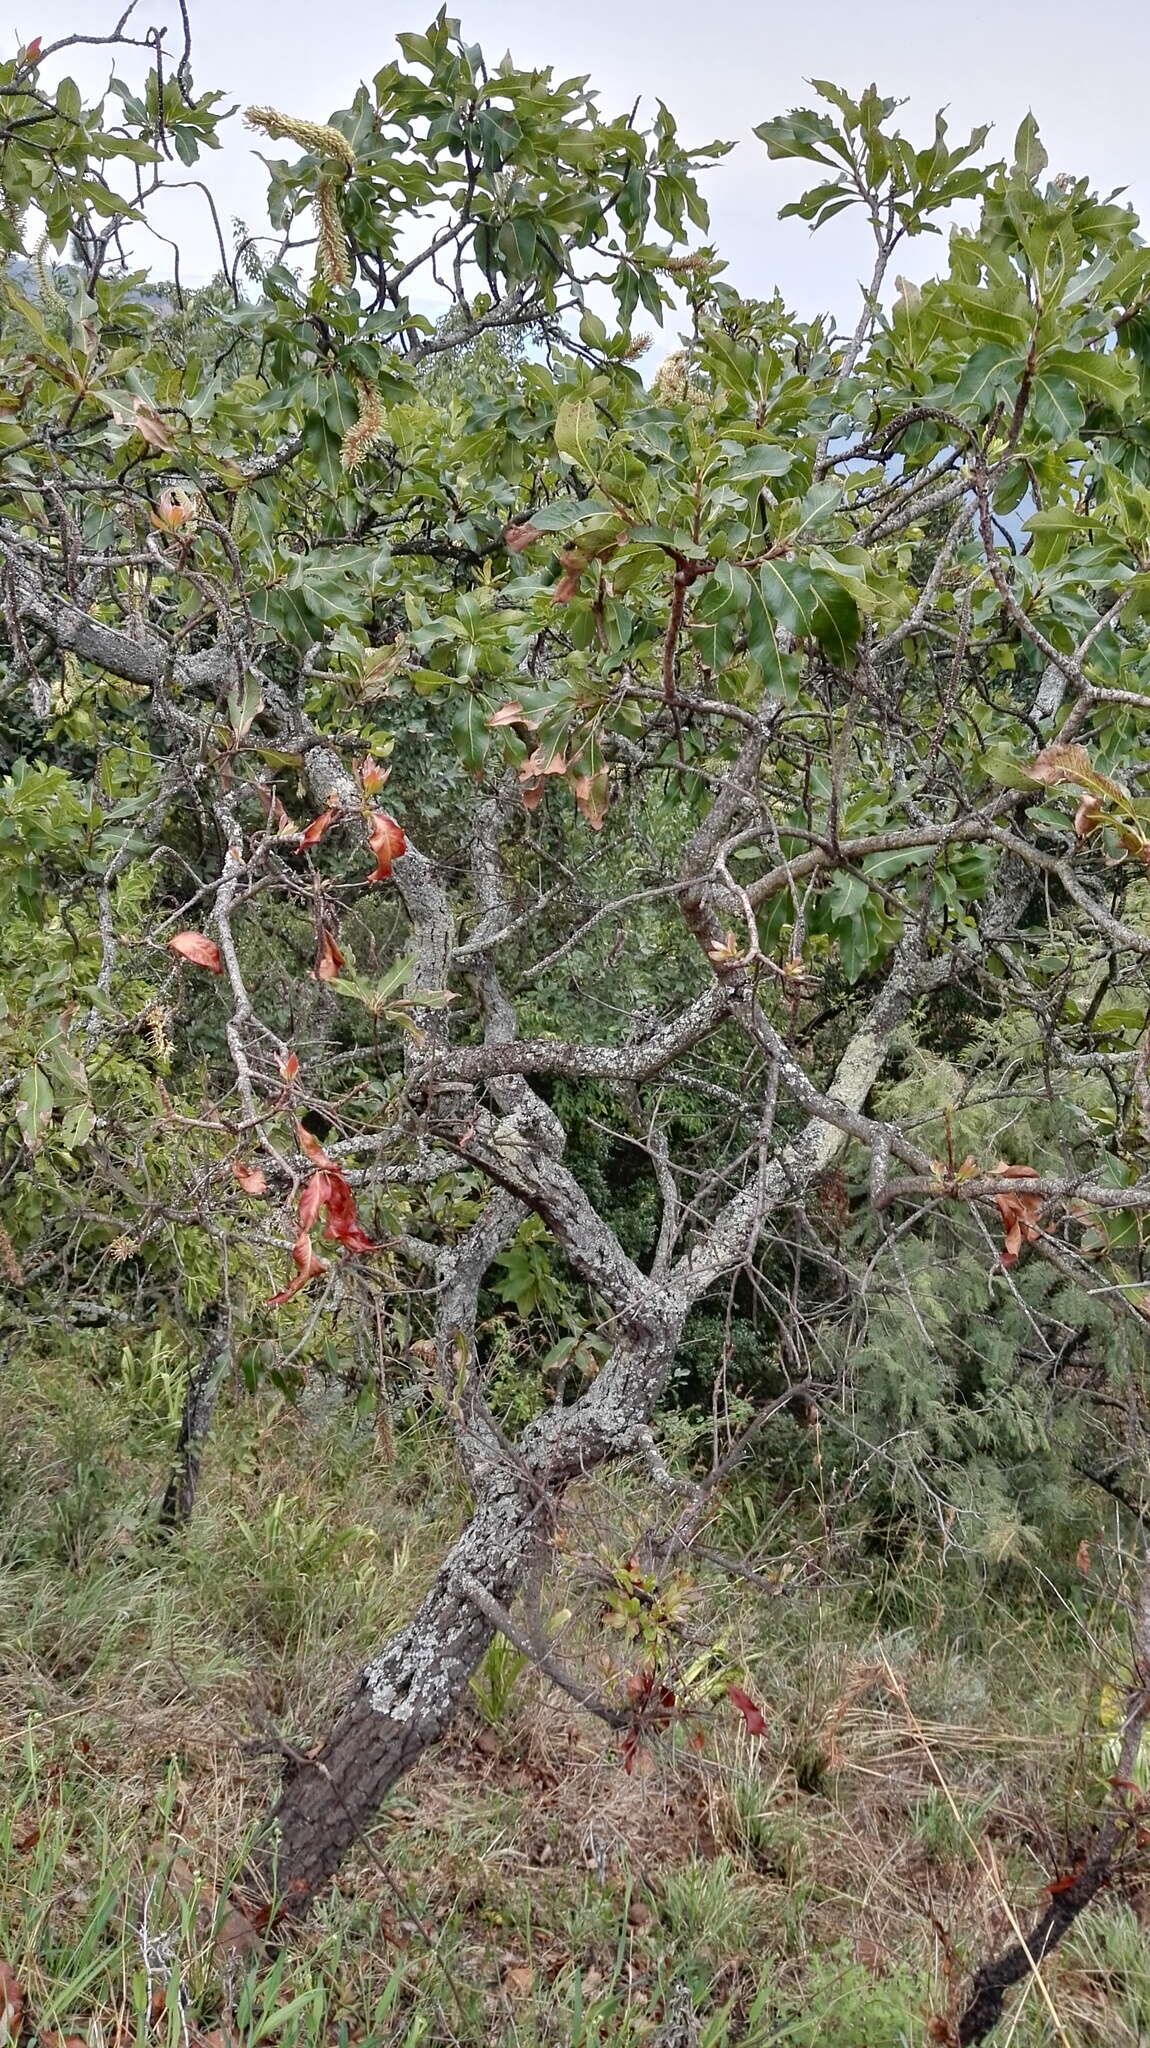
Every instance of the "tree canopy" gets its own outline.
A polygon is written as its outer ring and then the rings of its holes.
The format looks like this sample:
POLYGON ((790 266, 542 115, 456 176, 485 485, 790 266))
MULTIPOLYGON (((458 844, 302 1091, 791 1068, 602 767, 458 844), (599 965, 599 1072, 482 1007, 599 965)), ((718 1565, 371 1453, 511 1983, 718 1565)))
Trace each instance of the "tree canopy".
MULTIPOLYGON (((886 1545, 921 1527, 960 1568, 1047 1547, 1052 1572, 1069 1570, 1099 1487, 1138 1519, 1144 1468, 1145 1217, 1150 1204, 1150 747, 1150 256, 1129 205, 1049 166, 1032 117, 998 158, 985 131, 906 136, 895 100, 816 81, 813 104, 761 123, 764 161, 809 161, 816 183, 788 212, 814 228, 852 206, 873 238, 873 271, 846 326, 735 291, 707 234, 706 175, 729 145, 685 146, 670 112, 608 118, 585 80, 493 65, 443 13, 335 111, 247 110, 268 174, 267 221, 222 246, 216 282, 189 290, 168 252, 137 268, 151 202, 217 143, 222 95, 196 92, 190 56, 119 28, 106 98, 87 105, 56 50, 30 43, 0 67, 0 548, 6 688, 0 716, 0 1208, 8 1344, 40 1325, 166 1327, 179 1334, 203 1415, 220 1356, 291 1389, 316 1374, 435 1407, 467 1474, 475 1510, 412 1619, 371 1661, 313 1770, 289 1773, 278 1813, 279 1883, 290 1906, 306 1905, 410 1761, 444 1730, 476 1665, 532 1578, 574 1487, 605 1463, 637 1460, 667 1494, 645 1567, 691 1551, 713 1486, 776 1412, 819 1414, 855 1515, 886 1545), (702 1475, 681 1428, 720 1400, 735 1449, 702 1475), (901 244, 947 227, 931 282, 894 277, 901 244), (649 327, 682 331, 648 375, 649 327)), ((646 1695, 612 1710, 659 1728, 655 1665, 646 1695)))

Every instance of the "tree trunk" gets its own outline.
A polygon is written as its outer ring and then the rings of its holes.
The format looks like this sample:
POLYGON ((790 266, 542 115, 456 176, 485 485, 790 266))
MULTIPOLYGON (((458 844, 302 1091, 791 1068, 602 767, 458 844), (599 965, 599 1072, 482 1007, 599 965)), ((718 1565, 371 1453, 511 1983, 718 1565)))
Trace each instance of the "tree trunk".
POLYGON ((203 1453, 231 1352, 227 1323, 218 1309, 210 1316, 203 1355, 189 1373, 172 1471, 159 1509, 157 1526, 168 1536, 187 1524, 193 1511, 203 1453))
POLYGON ((677 1349, 687 1303, 675 1303, 669 1316, 653 1314, 619 1337, 614 1354, 586 1396, 568 1409, 550 1409, 527 1427, 518 1443, 492 1456, 473 1518, 450 1552, 415 1617, 368 1664, 319 1753, 290 1760, 272 1821, 273 1835, 253 1874, 286 1917, 301 1915, 370 1825, 389 1789, 450 1726, 472 1675, 497 1631, 493 1622, 465 1589, 470 1580, 507 1610, 552 1534, 557 1506, 569 1483, 622 1456, 635 1455, 677 1349))
POLYGON ((473 1519, 450 1552, 413 1620, 389 1640, 366 1668, 319 1753, 289 1763, 273 1821, 276 1838, 259 1865, 260 1878, 289 1917, 305 1912, 316 1893, 332 1878, 349 1847, 365 1833, 390 1788, 449 1727, 468 1684, 496 1630, 463 1590, 464 1579, 473 1577, 503 1606, 513 1599, 546 1532, 547 1513, 538 1491, 515 1474, 502 1473, 478 1506, 473 1519))

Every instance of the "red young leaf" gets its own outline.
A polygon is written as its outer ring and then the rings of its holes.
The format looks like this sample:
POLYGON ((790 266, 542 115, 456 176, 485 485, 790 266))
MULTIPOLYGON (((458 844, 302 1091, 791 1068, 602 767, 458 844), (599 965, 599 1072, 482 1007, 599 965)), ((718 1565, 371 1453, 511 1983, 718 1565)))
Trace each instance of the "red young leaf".
POLYGON ((768 1726, 760 1708, 743 1689, 736 1685, 732 1685, 727 1688, 727 1696, 742 1717, 748 1734, 761 1737, 768 1734, 768 1726))
POLYGON ((354 1199, 350 1187, 343 1175, 336 1171, 326 1175, 327 1187, 326 1202, 327 1206, 326 1235, 343 1245, 351 1253, 365 1253, 379 1249, 359 1224, 354 1199))
POLYGON ((298 844, 300 849, 308 848, 320 842, 337 815, 336 808, 328 808, 319 814, 300 834, 298 844))
POLYGON ((243 1191, 251 1196, 261 1196, 267 1192, 268 1182, 265 1174, 262 1169, 248 1165, 238 1160, 233 1162, 232 1170, 234 1177, 243 1191))
POLYGON ((292 1259, 297 1269, 297 1274, 287 1287, 268 1298, 267 1306, 281 1305, 289 1300, 313 1278, 327 1270, 329 1263, 313 1252, 310 1237, 305 1230, 300 1230, 292 1246, 292 1259))
POLYGON ((321 1215, 325 1214, 324 1235, 343 1245, 350 1253, 366 1253, 380 1249, 359 1224, 352 1191, 344 1175, 329 1161, 325 1167, 313 1173, 305 1184, 299 1203, 300 1230, 310 1232, 321 1215))
POLYGON ((391 876, 393 860, 406 852, 407 841, 401 827, 388 813, 377 811, 370 813, 368 837, 369 845, 376 858, 376 868, 365 878, 369 883, 387 879, 391 876))
POLYGON ((302 1191, 299 1204, 299 1223, 302 1231, 311 1231, 328 1199, 329 1176, 324 1170, 318 1170, 309 1177, 302 1191))
POLYGON ((297 1121, 296 1128, 298 1141, 302 1150, 315 1166, 326 1169, 334 1169, 334 1163, 328 1156, 317 1138, 301 1123, 297 1121))
POLYGON ((223 972, 223 962, 218 946, 204 934, 198 931, 188 930, 173 935, 168 941, 168 949, 191 962, 217 974, 223 972))
POLYGON ((279 1071, 283 1079, 290 1083, 298 1076, 300 1069, 300 1063, 298 1057, 293 1051, 289 1051, 279 1063, 279 1071))
POLYGON ((313 978, 326 983, 336 980, 344 963, 344 956, 335 941, 327 931, 322 930, 320 936, 315 965, 313 971, 313 978))
POLYGON ((42 37, 38 36, 26 45, 22 54, 25 61, 29 63, 35 63, 40 60, 42 45, 42 37))
POLYGON ((390 775, 390 769, 380 766, 369 754, 359 765, 358 771, 363 791, 368 795, 374 795, 385 785, 390 775))

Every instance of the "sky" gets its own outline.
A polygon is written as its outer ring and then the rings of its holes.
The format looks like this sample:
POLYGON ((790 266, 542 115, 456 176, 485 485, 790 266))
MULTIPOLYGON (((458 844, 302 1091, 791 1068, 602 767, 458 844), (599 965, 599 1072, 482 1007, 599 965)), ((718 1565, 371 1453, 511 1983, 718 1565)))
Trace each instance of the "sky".
MULTIPOLYGON (((855 282, 870 269, 868 229, 852 210, 813 236, 803 222, 777 220, 779 207, 820 176, 815 166, 772 164, 752 132, 755 122, 812 98, 808 78, 827 77, 856 93, 873 80, 883 93, 908 99, 900 121, 913 140, 927 141, 936 108, 946 106, 953 140, 981 121, 994 123, 988 148, 1007 154, 1019 120, 1033 108, 1050 154, 1050 170, 1087 174, 1103 192, 1123 185, 1150 225, 1150 142, 1145 109, 1150 68, 1150 9, 1136 0, 946 0, 678 0, 450 0, 468 41, 478 41, 493 62, 508 49, 519 65, 552 64, 559 76, 588 73, 607 115, 664 99, 688 143, 733 138, 738 148, 706 179, 714 240, 737 287, 760 296, 778 286, 797 313, 851 312, 855 282)), ((240 107, 256 101, 319 120, 349 101, 356 83, 396 56, 395 32, 423 29, 436 10, 432 0, 190 0, 196 88, 221 87, 240 107)), ((259 142, 235 119, 227 145, 203 160, 224 217, 260 222, 266 179, 252 152, 259 142)), ((10 16, 21 41, 108 30, 122 0, 16 0, 10 16)), ((201 197, 188 191, 168 198, 162 225, 180 240, 188 282, 211 276, 214 244, 201 197)), ((896 268, 921 281, 944 260, 944 244, 926 235, 899 252, 896 268)), ((106 53, 74 52, 65 61, 83 87, 99 84, 109 68, 106 53)), ((133 22, 179 30, 176 0, 139 0, 133 22)))

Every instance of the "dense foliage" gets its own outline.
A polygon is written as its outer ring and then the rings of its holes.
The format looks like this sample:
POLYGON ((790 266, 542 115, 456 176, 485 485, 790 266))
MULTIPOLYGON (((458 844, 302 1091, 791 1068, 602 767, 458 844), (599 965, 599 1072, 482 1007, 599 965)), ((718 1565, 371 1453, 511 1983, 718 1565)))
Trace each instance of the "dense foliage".
MULTIPOLYGON (((762 123, 767 158, 811 161, 820 181, 791 211, 814 226, 853 206, 874 237, 874 270, 852 329, 735 292, 709 244, 701 179, 727 145, 685 148, 670 117, 606 119, 584 81, 496 68, 442 15, 328 120, 250 109, 270 173, 267 228, 227 249, 210 290, 151 280, 122 255, 167 176, 216 142, 219 94, 195 95, 188 52, 89 108, 53 53, 29 44, 0 70, 3 274, 0 525, 7 690, 0 716, 0 1209, 10 1348, 48 1325, 165 1336, 189 1362, 178 1520, 225 1363, 291 1391, 323 1373, 392 1408, 437 1406, 476 1494, 476 1514, 415 1621, 366 1668, 371 1721, 433 1737, 527 1577, 568 1485, 620 1458, 657 1473, 672 1506, 643 1569, 695 1541, 716 1467, 743 1446, 763 1476, 887 1555, 924 1538, 971 1580, 1026 1557, 1067 1578, 1102 1494, 1141 1515, 1150 1143, 1150 750, 1150 257, 1128 205, 1048 166, 1029 116, 1004 161, 987 158, 987 132, 908 141, 893 101, 818 84, 818 105, 762 123), (900 243, 939 228, 955 201, 968 202, 927 285, 892 277, 900 243), (648 378, 640 319, 684 331, 648 378), (447 1688, 401 1714, 439 1656, 447 1688)), ((284 1794, 288 1867, 308 1896, 406 1762, 406 1749, 346 1797, 333 1842, 316 1852, 317 1812, 284 1794)), ((630 1705, 657 1732, 671 1617, 630 1705)), ((364 1731, 353 1715, 329 1755, 337 1779, 364 1731)))

